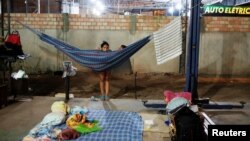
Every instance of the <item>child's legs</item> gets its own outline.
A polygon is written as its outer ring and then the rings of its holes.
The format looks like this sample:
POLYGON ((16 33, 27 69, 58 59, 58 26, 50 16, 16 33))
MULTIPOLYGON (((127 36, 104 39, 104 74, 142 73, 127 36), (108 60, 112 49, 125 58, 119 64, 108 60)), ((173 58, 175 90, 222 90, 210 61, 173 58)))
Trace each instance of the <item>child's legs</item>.
POLYGON ((100 89, 101 95, 104 95, 105 93, 105 72, 100 72, 99 75, 100 83, 99 81, 100 85, 100 89))
POLYGON ((110 85, 109 80, 110 76, 110 72, 106 71, 105 74, 105 92, 106 96, 108 96, 110 89, 110 85))

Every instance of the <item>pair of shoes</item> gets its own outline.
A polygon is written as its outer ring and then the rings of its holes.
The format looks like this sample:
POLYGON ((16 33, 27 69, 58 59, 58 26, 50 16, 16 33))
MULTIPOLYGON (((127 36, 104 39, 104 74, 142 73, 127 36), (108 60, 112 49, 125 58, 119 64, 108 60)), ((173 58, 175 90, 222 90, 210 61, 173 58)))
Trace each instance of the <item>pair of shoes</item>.
POLYGON ((107 96, 105 96, 105 100, 108 101, 109 99, 109 97, 107 96))
POLYGON ((105 100, 105 96, 103 94, 101 97, 100 95, 100 100, 104 101, 105 100))

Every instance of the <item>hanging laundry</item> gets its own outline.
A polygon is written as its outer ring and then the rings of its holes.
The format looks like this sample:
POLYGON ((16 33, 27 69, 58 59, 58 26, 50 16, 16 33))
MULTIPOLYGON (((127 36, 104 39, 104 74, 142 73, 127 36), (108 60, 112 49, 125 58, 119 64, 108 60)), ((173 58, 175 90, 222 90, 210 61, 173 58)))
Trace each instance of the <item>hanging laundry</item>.
POLYGON ((164 27, 161 29, 153 33, 155 50, 156 52, 156 56, 157 64, 159 65, 164 63, 172 59, 178 57, 181 53, 182 55, 182 34, 181 17, 177 17, 164 27))

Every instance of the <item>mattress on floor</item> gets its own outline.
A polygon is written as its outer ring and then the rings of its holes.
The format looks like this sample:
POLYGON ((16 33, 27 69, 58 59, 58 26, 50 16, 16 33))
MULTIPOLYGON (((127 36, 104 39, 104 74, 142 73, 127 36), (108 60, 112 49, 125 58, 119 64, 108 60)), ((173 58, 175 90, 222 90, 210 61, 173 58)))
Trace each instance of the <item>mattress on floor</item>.
MULTIPOLYGON (((99 126, 103 129, 100 131, 82 135, 74 141, 84 141, 82 140, 91 141, 142 141, 143 135, 143 121, 140 115, 134 112, 117 111, 99 110, 90 110, 88 113, 88 118, 94 119, 99 121, 99 126)), ((56 128, 65 129, 66 127, 67 129, 66 124, 63 124, 59 126, 54 127, 56 128)))

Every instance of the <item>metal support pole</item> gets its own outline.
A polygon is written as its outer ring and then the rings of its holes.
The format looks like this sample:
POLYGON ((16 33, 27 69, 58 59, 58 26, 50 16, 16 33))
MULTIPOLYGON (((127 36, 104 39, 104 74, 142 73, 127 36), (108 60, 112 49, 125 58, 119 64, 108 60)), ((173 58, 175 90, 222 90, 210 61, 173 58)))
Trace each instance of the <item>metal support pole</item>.
POLYGON ((48 9, 47 13, 50 13, 50 0, 47 0, 47 11, 48 9))
POLYGON ((185 0, 182 0, 183 5, 185 4, 182 17, 182 28, 184 27, 183 33, 182 36, 183 37, 182 42, 183 40, 182 47, 182 54, 181 54, 179 62, 180 62, 179 67, 179 73, 181 74, 185 74, 186 57, 187 43, 187 22, 188 24, 187 19, 188 19, 187 16, 188 3, 187 0, 183 1, 185 0))
MULTIPOLYGON (((69 14, 67 13, 63 13, 63 41, 67 42, 67 33, 69 30, 69 14)), ((63 59, 65 59, 65 55, 63 54, 62 53, 63 59)))
POLYGON ((11 8, 10 10, 11 6, 10 8, 11 4, 10 6, 10 0, 7 0, 7 6, 8 20, 8 33, 10 33, 10 16, 11 8))
POLYGON ((69 100, 69 96, 70 82, 70 76, 66 76, 65 81, 65 93, 66 97, 65 95, 65 101, 68 101, 69 100))
POLYGON ((137 98, 137 92, 136 94, 137 90, 137 72, 135 72, 134 83, 134 94, 136 100, 137 98))
POLYGON ((120 0, 118 0, 118 6, 117 4, 118 9, 117 10, 117 14, 121 13, 120 12, 120 0))
POLYGON ((7 63, 8 62, 3 61, 4 65, 3 70, 3 82, 4 84, 6 80, 5 76, 6 77, 7 63))
POLYGON ((4 8, 5 5, 4 0, 1 0, 1 34, 3 38, 4 36, 4 11, 5 13, 4 8))
POLYGON ((171 16, 175 15, 174 14, 174 1, 172 0, 172 15, 171 16))
POLYGON ((198 82, 198 68, 199 56, 199 52, 200 32, 200 11, 201 13, 200 6, 200 1, 202 0, 191 0, 191 14, 189 20, 189 35, 188 40, 187 57, 186 76, 186 80, 185 91, 193 93, 192 94, 192 99, 194 103, 198 98, 198 94, 197 90, 198 82))
POLYGON ((40 0, 37 1, 38 5, 37 3, 38 9, 37 13, 41 14, 39 13, 41 12, 40 7, 40 0))
MULTIPOLYGON (((9 67, 8 65, 9 69, 8 78, 9 79, 8 83, 11 95, 13 94, 12 85, 12 76, 11 78, 12 70, 12 61, 9 61, 8 63, 9 67)), ((14 95, 14 101, 16 96, 17 95, 14 95)))

